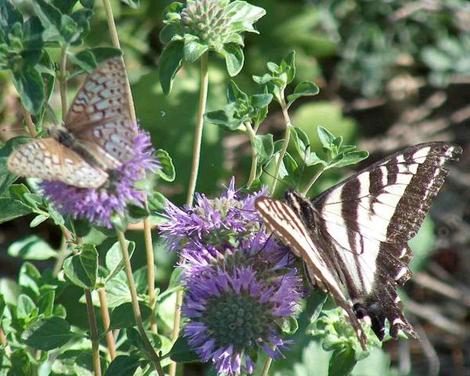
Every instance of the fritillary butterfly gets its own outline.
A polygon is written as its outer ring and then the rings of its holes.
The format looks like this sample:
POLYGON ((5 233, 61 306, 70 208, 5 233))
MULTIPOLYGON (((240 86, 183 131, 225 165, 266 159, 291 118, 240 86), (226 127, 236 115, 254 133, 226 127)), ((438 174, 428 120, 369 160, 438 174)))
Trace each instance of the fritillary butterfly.
POLYGON ((133 137, 135 133, 135 126, 132 121, 129 109, 129 100, 126 89, 126 80, 125 69, 121 58, 117 57, 104 61, 87 77, 75 97, 64 121, 64 125, 49 129, 50 137, 35 140, 21 145, 9 156, 7 164, 9 170, 16 175, 28 177, 34 177, 51 181, 60 181, 66 184, 82 188, 97 188, 103 185, 108 179, 108 172, 117 168, 124 162, 130 160, 133 156, 133 137))

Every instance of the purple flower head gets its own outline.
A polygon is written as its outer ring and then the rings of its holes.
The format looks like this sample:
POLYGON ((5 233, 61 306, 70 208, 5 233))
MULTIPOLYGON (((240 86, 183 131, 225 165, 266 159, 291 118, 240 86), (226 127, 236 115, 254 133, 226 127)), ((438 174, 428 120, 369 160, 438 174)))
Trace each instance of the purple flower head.
POLYGON ((254 202, 257 197, 266 194, 263 190, 251 195, 242 196, 235 188, 234 178, 225 191, 219 198, 209 199, 204 194, 196 194, 195 204, 193 208, 180 208, 169 202, 165 212, 169 220, 160 227, 161 234, 168 242, 171 249, 177 251, 184 249, 187 245, 195 242, 207 245, 213 245, 219 248, 229 245, 231 241, 249 236, 259 231, 262 222, 254 206, 254 202))
POLYGON ((261 348, 274 358, 279 357, 286 344, 279 329, 286 318, 295 314, 302 294, 302 283, 293 264, 296 259, 275 241, 258 235, 249 240, 243 240, 242 246, 224 253, 212 250, 198 253, 188 251, 183 276, 183 282, 187 290, 186 297, 182 308, 183 314, 188 320, 184 332, 189 344, 205 362, 211 361, 219 373, 230 375, 237 375, 241 373, 252 373, 254 369, 252 355, 261 348))
POLYGON ((155 158, 149 134, 137 128, 133 142, 133 148, 134 154, 132 158, 124 162, 115 170, 111 171, 108 181, 102 186, 98 188, 79 188, 56 181, 44 181, 41 186, 46 197, 50 199, 61 213, 76 218, 86 219, 95 224, 107 227, 112 227, 111 219, 114 214, 122 215, 125 211, 127 204, 131 203, 142 205, 145 197, 143 192, 136 187, 136 183, 145 178, 146 172, 155 170, 159 168, 159 163, 155 158))

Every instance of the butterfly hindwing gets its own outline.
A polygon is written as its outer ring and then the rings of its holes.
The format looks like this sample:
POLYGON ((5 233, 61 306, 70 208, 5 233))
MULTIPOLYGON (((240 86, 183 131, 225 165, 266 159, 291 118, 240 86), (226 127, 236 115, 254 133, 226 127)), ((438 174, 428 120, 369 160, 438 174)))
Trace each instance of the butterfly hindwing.
POLYGON ((58 180, 73 186, 87 188, 95 188, 100 186, 107 180, 108 174, 100 169, 93 167, 81 158, 77 153, 61 144, 53 138, 44 138, 31 141, 16 148, 9 157, 8 162, 8 169, 18 175, 38 178, 51 181, 58 180))
POLYGON ((386 320, 389 322, 391 336, 395 338, 400 330, 414 336, 414 330, 402 313, 396 288, 411 277, 408 264, 412 256, 407 241, 415 235, 430 207, 432 201, 441 187, 448 172, 445 166, 448 161, 457 159, 461 151, 459 147, 438 142, 414 146, 375 163, 321 194, 311 201, 294 192, 286 192, 286 203, 280 205, 279 201, 267 199, 270 204, 264 204, 261 200, 257 202, 257 208, 264 220, 277 236, 288 245, 307 263, 311 275, 319 285, 324 285, 341 307, 345 308, 350 317, 347 307, 351 307, 358 318, 369 317, 374 331, 381 340, 384 336, 386 320))

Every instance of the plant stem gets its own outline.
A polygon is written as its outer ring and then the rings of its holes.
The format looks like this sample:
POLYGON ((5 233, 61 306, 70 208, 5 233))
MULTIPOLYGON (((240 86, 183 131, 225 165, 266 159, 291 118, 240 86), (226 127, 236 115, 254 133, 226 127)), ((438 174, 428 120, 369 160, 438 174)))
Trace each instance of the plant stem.
POLYGON ((66 70, 67 62, 67 45, 63 45, 61 49, 60 67, 59 88, 61 101, 62 121, 64 121, 66 116, 68 107, 67 104, 67 74, 66 70))
POLYGON ((245 125, 250 141, 252 158, 251 162, 251 166, 249 178, 247 184, 247 188, 250 188, 256 178, 257 166, 258 162, 258 158, 255 147, 255 140, 256 134, 251 125, 248 121, 245 125))
MULTIPOLYGON (((146 251, 148 274, 148 287, 149 299, 152 309, 156 310, 154 306, 156 301, 155 294, 155 267, 151 231, 151 227, 148 217, 144 221, 144 235, 146 251)), ((106 15, 110 36, 114 47, 121 49, 119 38, 113 14, 111 5, 109 0, 102 0, 106 15)), ((131 119, 134 124, 137 124, 135 109, 132 93, 127 73, 125 71, 126 81, 126 93, 128 100, 128 105, 131 119)), ((157 326, 155 318, 155 315, 152 315, 151 328, 154 333, 157 333, 157 326)))
POLYGON ((277 161, 273 177, 273 181, 271 189, 271 194, 274 194, 276 187, 281 164, 285 155, 286 154, 290 139, 290 133, 292 124, 289 116, 287 106, 283 98, 281 104, 283 116, 285 121, 286 128, 284 137, 284 141, 280 152, 278 161, 277 161))
POLYGON ((305 196, 309 191, 313 185, 319 177, 327 168, 324 166, 322 166, 314 175, 310 180, 306 187, 301 193, 301 194, 305 196))
POLYGON ((103 324, 104 330, 106 333, 106 340, 109 354, 111 361, 116 357, 116 353, 115 342, 114 336, 111 330, 109 330, 110 324, 110 319, 108 306, 107 301, 106 293, 104 288, 98 288, 97 290, 99 298, 100 304, 100 308, 103 324))
POLYGON ((92 301, 91 290, 89 289, 85 289, 85 294, 87 310, 89 324, 90 330, 90 334, 92 345, 92 355, 94 374, 96 376, 101 376, 101 368, 99 352, 99 345, 98 332, 96 318, 94 309, 92 301))
POLYGON ((204 115, 206 107, 208 90, 208 84, 209 80, 208 73, 208 52, 206 52, 201 56, 200 71, 200 82, 199 101, 193 146, 192 166, 186 199, 186 203, 188 206, 192 206, 194 193, 195 191, 198 175, 200 159, 202 137, 204 120, 204 115))
MULTIPOLYGON (((200 71, 200 77, 199 100, 196 125, 195 130, 193 146, 193 154, 192 165, 186 200, 186 205, 191 207, 193 203, 193 198, 195 191, 199 168, 201 148, 204 118, 207 100, 209 76, 208 75, 208 52, 206 52, 201 56, 200 71)), ((181 308, 183 301, 183 290, 178 290, 176 294, 176 301, 173 325, 172 338, 173 344, 178 337, 180 329, 181 313, 181 308)), ((176 373, 176 363, 172 362, 170 365, 169 375, 174 376, 176 373)))
POLYGON ((68 254, 67 251, 67 246, 69 241, 72 240, 72 235, 65 226, 60 226, 62 233, 61 245, 57 255, 56 261, 53 270, 52 274, 55 278, 58 275, 63 265, 63 263, 68 254))
POLYGON ((269 370, 272 362, 272 358, 270 357, 267 358, 264 364, 264 366, 261 375, 262 376, 268 376, 269 370))
POLYGON ((34 124, 32 120, 31 114, 23 107, 22 108, 23 116, 30 135, 32 136, 30 137, 35 137, 37 136, 37 132, 34 124))
POLYGON ((128 251, 128 244, 123 233, 117 229, 116 231, 121 251, 127 277, 129 290, 131 295, 131 300, 134 316, 138 330, 144 345, 159 376, 164 376, 159 357, 155 351, 146 333, 143 325, 141 312, 140 310, 136 288, 132 272, 132 268, 128 251))
POLYGON ((8 342, 6 337, 1 327, 0 329, 0 344, 5 347, 8 345, 8 342))
POLYGON ((156 310, 155 278, 155 271, 154 254, 152 238, 151 233, 151 225, 148 217, 144 219, 144 236, 146 253, 147 267, 147 281, 148 289, 149 303, 153 313, 151 317, 151 328, 152 332, 157 333, 156 310))

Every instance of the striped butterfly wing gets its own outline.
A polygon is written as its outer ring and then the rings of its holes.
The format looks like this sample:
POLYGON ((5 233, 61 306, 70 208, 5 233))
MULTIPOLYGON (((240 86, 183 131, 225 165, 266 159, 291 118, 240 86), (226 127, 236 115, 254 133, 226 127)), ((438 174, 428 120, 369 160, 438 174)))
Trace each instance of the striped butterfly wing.
MULTIPOLYGON (((276 206, 271 205, 269 210, 258 209, 265 220, 280 238, 286 237, 285 222, 295 218, 304 225, 304 231, 290 230, 289 238, 310 237, 309 243, 314 244, 324 263, 315 269, 310 266, 318 261, 299 242, 293 247, 295 252, 306 261, 314 278, 324 284, 328 274, 327 288, 342 308, 347 301, 358 318, 370 317, 374 333, 383 340, 386 319, 389 323, 391 336, 396 337, 400 329, 413 336, 414 331, 402 313, 396 288, 410 278, 408 266, 412 254, 406 242, 415 235, 431 205, 432 200, 440 189, 447 174, 446 163, 457 158, 461 148, 441 143, 428 143, 414 146, 381 160, 326 191, 311 201, 293 192, 286 193, 287 203, 282 205, 292 209, 288 217, 283 218, 282 225, 276 206), (331 290, 334 279, 336 284, 336 292, 331 290), (276 221, 280 223, 277 227, 272 224, 276 221)), ((351 322, 355 328, 358 324, 351 322)))
MULTIPOLYGON (((296 256, 300 257, 306 264, 311 278, 322 290, 332 295, 338 305, 344 309, 349 319, 363 348, 366 347, 367 339, 349 301, 348 297, 345 292, 344 287, 340 282, 335 268, 325 253, 321 250, 316 242, 317 237, 313 233, 314 230, 309 222, 299 216, 297 211, 286 203, 266 197, 260 197, 256 199, 255 204, 257 210, 265 222, 268 228, 274 232, 280 240, 290 248, 296 256)), ((299 209, 303 211, 314 210, 310 202, 305 201, 309 208, 304 207, 299 209)))
POLYGON ((18 175, 39 178, 45 180, 56 181, 58 180, 70 185, 82 188, 96 188, 102 185, 108 179, 108 174, 100 169, 94 167, 89 164, 79 155, 72 150, 61 144, 53 138, 44 138, 31 141, 25 144, 21 145, 12 152, 8 159, 7 165, 8 169, 18 175))
POLYGON ((135 134, 135 125, 131 119, 129 99, 127 91, 127 82, 124 64, 121 56, 107 60, 102 63, 91 73, 86 78, 73 101, 65 119, 65 126, 81 143, 92 154, 103 164, 113 170, 123 162, 133 158, 133 138, 135 134))
POLYGON ((317 222, 320 238, 326 248, 333 254, 338 266, 339 273, 348 278, 346 285, 348 292, 358 316, 369 316, 375 333, 382 340, 385 330, 385 320, 389 321, 391 337, 396 337, 400 329, 413 336, 414 331, 404 316, 398 304, 399 300, 396 287, 405 283, 411 275, 408 265, 412 255, 407 243, 418 231, 431 205, 432 201, 442 186, 448 171, 446 167, 447 162, 456 159, 461 152, 461 147, 436 142, 416 145, 377 162, 338 185, 326 191, 312 201, 317 214, 317 222))

